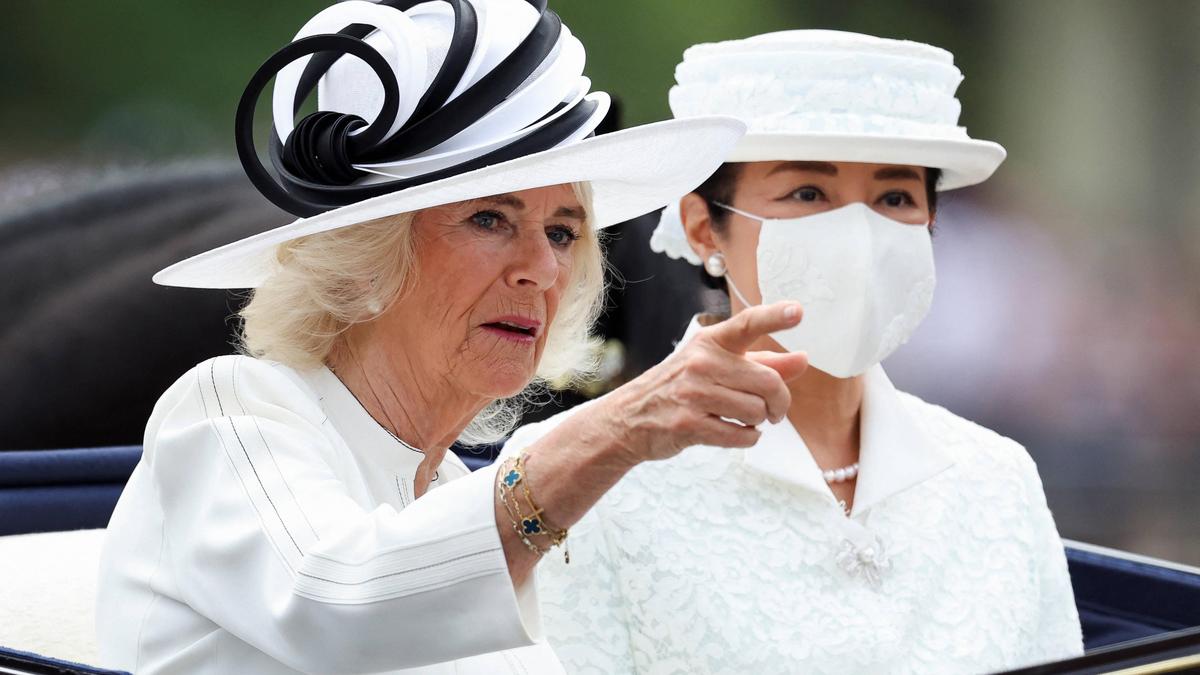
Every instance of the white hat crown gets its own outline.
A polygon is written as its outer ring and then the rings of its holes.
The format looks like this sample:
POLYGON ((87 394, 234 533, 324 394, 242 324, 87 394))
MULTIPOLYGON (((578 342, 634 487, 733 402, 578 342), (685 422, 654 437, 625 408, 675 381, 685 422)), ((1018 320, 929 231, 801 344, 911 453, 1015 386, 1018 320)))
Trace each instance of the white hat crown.
POLYGON ((252 77, 237 111, 236 148, 253 184, 274 203, 298 216, 311 216, 371 198, 557 147, 572 145, 591 135, 608 112, 609 98, 604 92, 590 92, 590 81, 584 75, 585 48, 542 0, 377 0, 344 0, 321 11, 306 22, 290 43, 272 55, 252 77), (271 101, 274 138, 270 150, 274 173, 259 161, 253 139, 253 115, 258 95, 273 75, 275 82, 271 101), (315 87, 318 111, 297 119, 303 102, 315 87))
POLYGON ((735 115, 747 123, 750 134, 870 134, 967 141, 967 131, 957 124, 962 107, 954 95, 963 77, 949 52, 926 44, 830 30, 793 30, 766 34, 740 40, 697 45, 687 49, 675 72, 677 83, 669 93, 670 106, 676 118, 713 114, 735 115))
MULTIPOLYGON (((831 30, 793 30, 764 34, 745 39, 695 45, 687 50, 675 73, 677 82, 668 95, 673 115, 679 119, 716 114, 733 116, 747 124, 748 132, 725 160, 731 162, 790 160, 861 162, 930 167, 942 172, 936 189, 945 190, 976 184, 988 178, 1005 158, 1005 150, 996 143, 972 139, 958 123, 962 107, 955 94, 963 78, 950 52, 927 44, 831 30)), ((702 263, 688 243, 676 204, 666 207, 650 242, 652 250, 698 265, 702 263)))
POLYGON ((391 216, 482 197, 561 184, 586 183, 592 188, 588 220, 599 229, 655 210, 701 183, 725 159, 746 126, 735 118, 710 116, 662 122, 595 135, 610 106, 608 94, 593 91, 584 71, 585 48, 543 0, 345 0, 311 17, 291 42, 274 52, 252 75, 235 114, 235 145, 249 179, 266 198, 301 219, 193 256, 160 271, 153 279, 160 284, 208 288, 256 288, 278 271, 277 246, 294 239, 391 216), (256 102, 273 80, 270 171, 260 158, 254 135, 256 102), (303 115, 303 103, 315 89, 318 111, 303 115))

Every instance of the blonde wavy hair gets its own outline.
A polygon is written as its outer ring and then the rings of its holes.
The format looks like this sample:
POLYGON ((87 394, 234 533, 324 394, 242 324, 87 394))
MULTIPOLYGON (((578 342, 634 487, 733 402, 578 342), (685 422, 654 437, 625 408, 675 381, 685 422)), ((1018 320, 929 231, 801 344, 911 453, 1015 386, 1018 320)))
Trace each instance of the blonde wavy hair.
MULTIPOLYGON (((372 321, 406 293, 420 263, 415 254, 413 239, 413 213, 404 213, 295 239, 279 246, 276 254, 278 265, 274 274, 254 291, 239 313, 242 320, 240 347, 245 354, 282 363, 300 370, 324 365, 343 334, 353 325, 372 321)), ((533 381, 518 396, 493 402, 482 410, 460 435, 459 442, 474 445, 497 442, 507 435, 519 420, 524 407, 542 396, 548 387, 563 388, 587 381, 597 367, 598 341, 590 332, 603 306, 604 266, 598 231, 593 227, 591 189, 585 182, 571 185, 588 217, 572 250, 574 255, 571 278, 546 337, 546 344, 533 381)))

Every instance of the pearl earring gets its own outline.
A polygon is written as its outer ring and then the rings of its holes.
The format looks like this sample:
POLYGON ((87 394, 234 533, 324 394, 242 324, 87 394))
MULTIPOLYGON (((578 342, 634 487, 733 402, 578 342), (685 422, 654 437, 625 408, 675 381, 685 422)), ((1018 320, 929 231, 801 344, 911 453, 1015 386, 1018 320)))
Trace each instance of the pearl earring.
POLYGON ((710 276, 718 278, 723 277, 726 273, 726 266, 724 257, 721 252, 713 252, 704 262, 704 269, 710 276))

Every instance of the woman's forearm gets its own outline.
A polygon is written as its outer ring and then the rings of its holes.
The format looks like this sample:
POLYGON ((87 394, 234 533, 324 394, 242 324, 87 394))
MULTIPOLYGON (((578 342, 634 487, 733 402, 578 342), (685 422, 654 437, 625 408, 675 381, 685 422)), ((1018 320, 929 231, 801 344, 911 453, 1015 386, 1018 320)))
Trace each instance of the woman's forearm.
MULTIPOLYGON (((745 351, 761 337, 797 324, 802 316, 799 304, 783 302, 748 309, 731 319, 701 330, 684 346, 642 375, 569 417, 524 449, 526 472, 524 486, 548 523, 560 531, 571 527, 634 466, 643 461, 665 459, 690 446, 700 444, 727 447, 750 447, 759 439, 758 424, 782 420, 791 402, 786 382, 799 376, 807 366, 807 355, 745 351)), ((508 509, 497 489, 495 510, 512 581, 521 584, 540 557, 515 529, 508 509)))
MULTIPOLYGON (((556 528, 569 529, 637 463, 630 452, 618 442, 618 435, 586 422, 583 416, 602 413, 596 410, 586 410, 573 415, 523 450, 527 487, 547 521, 556 528)), ((495 503, 497 523, 513 582, 518 585, 524 583, 540 556, 529 549, 513 526, 513 521, 497 490, 495 503)))

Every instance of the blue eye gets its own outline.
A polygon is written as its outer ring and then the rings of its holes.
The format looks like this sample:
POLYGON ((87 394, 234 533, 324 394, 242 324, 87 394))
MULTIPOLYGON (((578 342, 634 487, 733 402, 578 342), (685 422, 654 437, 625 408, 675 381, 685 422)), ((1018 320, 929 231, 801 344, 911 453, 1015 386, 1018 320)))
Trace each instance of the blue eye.
POLYGON ((788 196, 792 199, 799 201, 808 203, 820 201, 824 198, 824 194, 819 188, 811 186, 806 186, 795 190, 788 196))
POLYGON ((569 227, 559 225, 547 229, 547 236, 550 241, 557 246, 564 248, 568 247, 581 236, 578 233, 569 227))

